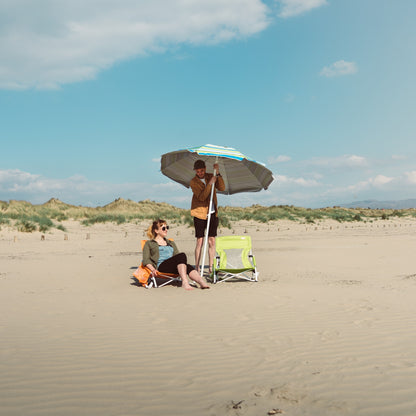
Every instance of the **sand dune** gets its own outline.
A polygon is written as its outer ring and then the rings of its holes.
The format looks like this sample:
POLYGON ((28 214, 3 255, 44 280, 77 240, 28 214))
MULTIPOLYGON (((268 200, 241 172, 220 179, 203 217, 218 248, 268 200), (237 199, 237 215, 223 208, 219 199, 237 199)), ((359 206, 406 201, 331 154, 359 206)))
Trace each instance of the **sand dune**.
MULTIPOLYGON (((42 242, 40 233, 25 234, 3 229, 0 233, 0 415, 64 415, 249 415, 284 414, 288 415, 409 416, 416 414, 416 268, 414 258, 416 220, 407 219, 373 223, 303 225, 289 222, 270 224, 239 223, 222 233, 251 234, 260 274, 258 283, 230 282, 214 285, 211 290, 187 292, 176 287, 148 290, 136 286, 130 276, 140 260, 140 242, 145 225, 97 225, 86 228, 75 222, 66 222, 67 232, 51 231, 42 242)), ((193 259, 194 240, 190 229, 173 226, 170 232, 180 247, 193 259)))

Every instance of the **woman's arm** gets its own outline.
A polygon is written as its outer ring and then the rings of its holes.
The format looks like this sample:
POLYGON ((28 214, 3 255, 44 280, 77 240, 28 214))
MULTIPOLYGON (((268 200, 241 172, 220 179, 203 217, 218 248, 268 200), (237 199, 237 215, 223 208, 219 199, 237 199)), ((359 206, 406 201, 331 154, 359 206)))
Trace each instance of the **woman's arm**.
POLYGON ((149 269, 153 277, 154 276, 157 274, 157 269, 155 269, 153 265, 150 263, 148 264, 146 264, 145 267, 149 269))
POLYGON ((157 257, 156 259, 154 254, 152 255, 151 245, 150 240, 145 243, 145 244, 143 248, 143 255, 142 264, 146 266, 147 268, 149 265, 155 269, 156 269, 156 266, 158 258, 157 257))

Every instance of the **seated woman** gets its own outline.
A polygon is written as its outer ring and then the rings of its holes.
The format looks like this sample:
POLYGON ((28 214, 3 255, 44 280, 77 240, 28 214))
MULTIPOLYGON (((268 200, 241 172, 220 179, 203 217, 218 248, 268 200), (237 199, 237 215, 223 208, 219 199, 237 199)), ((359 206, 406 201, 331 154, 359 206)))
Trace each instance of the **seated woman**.
POLYGON ((185 253, 179 251, 176 245, 173 241, 167 239, 168 226, 164 220, 153 221, 152 225, 148 228, 147 233, 149 239, 145 244, 143 248, 143 265, 150 269, 154 277, 157 271, 164 273, 179 274, 182 281, 182 288, 188 290, 192 290, 187 277, 199 284, 202 289, 208 289, 209 287, 204 279, 191 265, 187 264, 187 258, 185 253))

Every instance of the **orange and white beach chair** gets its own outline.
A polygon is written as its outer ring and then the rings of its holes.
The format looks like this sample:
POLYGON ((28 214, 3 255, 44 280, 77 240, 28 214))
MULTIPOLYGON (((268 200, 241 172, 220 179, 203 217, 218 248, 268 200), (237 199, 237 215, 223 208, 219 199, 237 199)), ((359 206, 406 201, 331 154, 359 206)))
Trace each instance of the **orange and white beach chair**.
MULTIPOLYGON (((151 271, 141 263, 139 267, 134 271, 133 275, 139 283, 147 289, 153 288, 159 288, 169 284, 179 282, 177 283, 181 284, 181 279, 178 274, 174 274, 157 272, 157 276, 152 276, 151 271)), ((142 250, 147 240, 141 240, 141 246, 142 250)))

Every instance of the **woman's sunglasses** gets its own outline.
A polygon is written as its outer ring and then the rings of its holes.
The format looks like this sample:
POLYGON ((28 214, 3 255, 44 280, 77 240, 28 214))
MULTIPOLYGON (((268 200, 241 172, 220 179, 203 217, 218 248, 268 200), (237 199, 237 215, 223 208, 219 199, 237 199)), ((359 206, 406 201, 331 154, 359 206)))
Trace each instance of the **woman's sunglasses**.
POLYGON ((162 226, 161 229, 163 231, 169 230, 169 226, 162 226))

